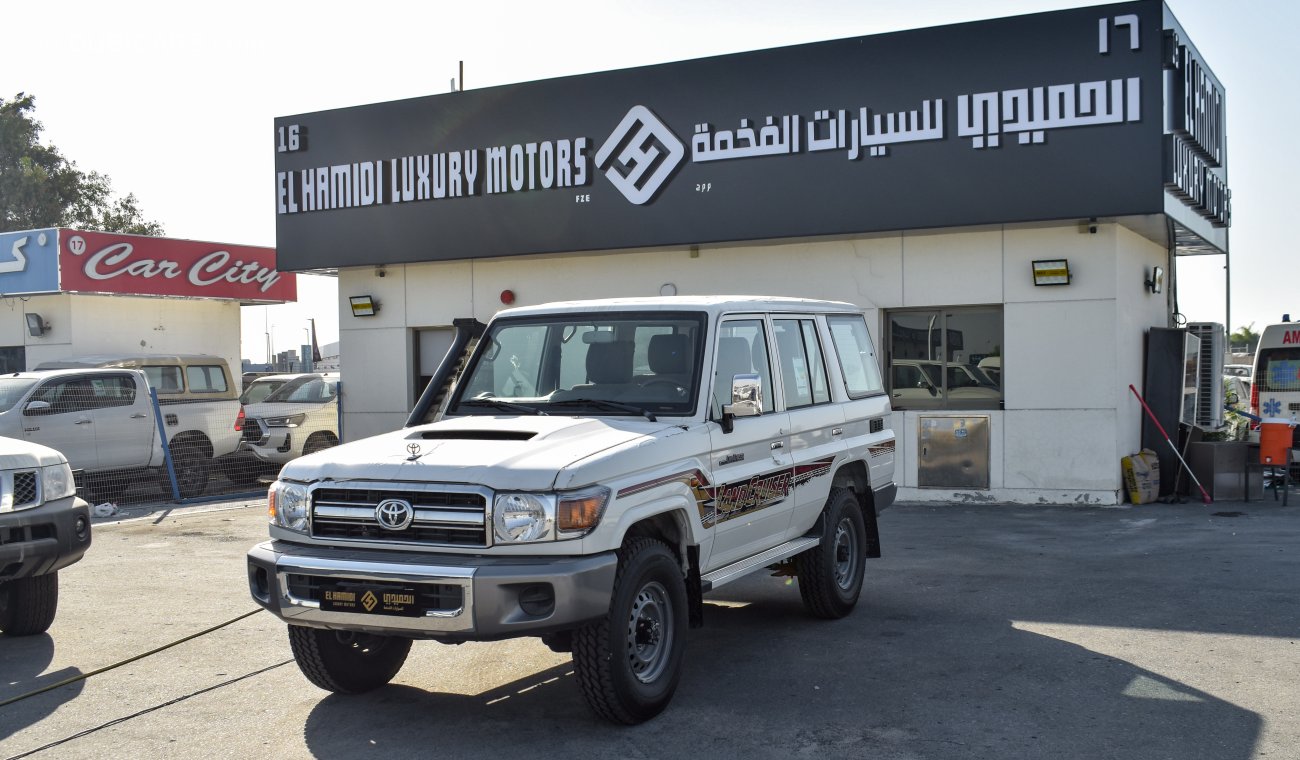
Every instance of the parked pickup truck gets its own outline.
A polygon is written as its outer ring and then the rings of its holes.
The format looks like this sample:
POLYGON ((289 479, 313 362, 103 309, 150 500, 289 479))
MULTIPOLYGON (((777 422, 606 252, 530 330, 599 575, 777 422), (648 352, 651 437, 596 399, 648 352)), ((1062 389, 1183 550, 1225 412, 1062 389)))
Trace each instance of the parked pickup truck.
MULTIPOLYGON (((142 473, 165 477, 165 457, 145 372, 135 369, 55 369, 0 376, 0 435, 42 444, 62 453, 74 469, 82 472, 87 495, 95 501, 118 499, 142 473)), ((208 422, 182 404, 162 407, 168 445, 182 498, 196 496, 206 489, 215 448, 207 433, 208 422)), ((238 408, 225 422, 237 442, 242 421, 238 408)))
POLYGON ((80 560, 91 544, 91 528, 88 504, 75 496, 72 471, 65 457, 56 450, 32 442, 0 437, 0 631, 9 636, 38 634, 48 629, 55 618, 58 595, 58 571, 80 560))
POLYGON ((454 643, 537 635, 556 651, 572 652, 579 687, 595 714, 625 725, 647 720, 666 708, 681 675, 688 628, 703 624, 703 594, 764 567, 795 578, 805 607, 815 617, 838 619, 852 612, 863 586, 866 558, 881 556, 876 512, 894 501, 894 440, 889 403, 864 315, 850 303, 758 297, 675 297, 574 302, 512 309, 499 313, 475 344, 464 329, 402 431, 345 444, 288 462, 269 491, 270 538, 247 554, 251 597, 286 622, 294 658, 309 681, 332 692, 361 692, 387 683, 400 669, 415 638, 454 643), (443 404, 438 402, 450 373, 466 367, 443 404))

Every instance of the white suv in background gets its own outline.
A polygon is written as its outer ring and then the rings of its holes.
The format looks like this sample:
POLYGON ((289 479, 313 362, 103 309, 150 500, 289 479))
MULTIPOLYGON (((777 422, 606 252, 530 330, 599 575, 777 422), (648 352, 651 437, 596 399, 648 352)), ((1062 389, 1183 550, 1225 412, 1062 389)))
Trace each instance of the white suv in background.
POLYGON ((337 390, 340 376, 336 373, 307 373, 274 378, 285 381, 261 402, 248 404, 245 408, 244 449, 251 452, 264 462, 283 464, 298 457, 339 445, 337 390))

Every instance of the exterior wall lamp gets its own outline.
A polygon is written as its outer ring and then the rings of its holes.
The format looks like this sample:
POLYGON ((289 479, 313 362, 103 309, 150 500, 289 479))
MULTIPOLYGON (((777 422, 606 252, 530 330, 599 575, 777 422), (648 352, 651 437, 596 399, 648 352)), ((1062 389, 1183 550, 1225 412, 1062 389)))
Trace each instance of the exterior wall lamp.
POLYGON ((1157 266, 1152 269, 1149 277, 1144 280, 1145 287, 1153 294, 1159 294, 1162 292, 1164 283, 1164 271, 1162 267, 1157 266))
POLYGON ((369 295, 349 297, 352 313, 354 317, 361 317, 374 316, 379 311, 380 305, 369 295))
POLYGON ((1068 260, 1064 259, 1057 260, 1036 260, 1032 262, 1034 286, 1068 285, 1071 277, 1068 267, 1068 260))
POLYGON ((40 314, 36 313, 27 313, 25 316, 27 327, 29 334, 34 337, 40 337, 50 329, 49 323, 45 322, 40 314))

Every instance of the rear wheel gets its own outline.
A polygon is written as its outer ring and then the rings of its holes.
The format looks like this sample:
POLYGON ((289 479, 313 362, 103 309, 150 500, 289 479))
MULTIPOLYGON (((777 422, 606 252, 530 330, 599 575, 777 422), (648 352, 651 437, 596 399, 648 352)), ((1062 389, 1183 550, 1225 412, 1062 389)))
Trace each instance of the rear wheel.
POLYGON ((57 608, 58 588, 57 572, 4 582, 0 587, 0 596, 6 597, 0 612, 0 630, 10 636, 22 636, 38 634, 47 630, 54 620, 57 608))
POLYGON ((212 468, 212 460, 198 443, 173 443, 171 447, 172 461, 178 490, 182 498, 191 498, 202 495, 206 491, 212 468))
POLYGON ((642 723, 660 713, 671 700, 680 676, 688 620, 685 584, 678 560, 666 545, 654 539, 639 538, 630 540, 619 552, 619 566, 609 613, 604 620, 578 629, 573 636, 573 657, 581 691, 592 710, 605 719, 622 724, 642 723))
POLYGON ((321 688, 332 692, 352 694, 369 691, 389 683, 402 667, 412 646, 412 640, 408 638, 344 631, 336 631, 288 625, 288 633, 292 652, 300 669, 309 681, 321 688))
POLYGON ((845 617, 855 606, 863 585, 867 544, 865 524, 860 507, 851 490, 840 488, 832 490, 828 500, 825 515, 826 530, 820 544, 796 556, 796 564, 800 592, 806 609, 814 616, 829 619, 845 617))

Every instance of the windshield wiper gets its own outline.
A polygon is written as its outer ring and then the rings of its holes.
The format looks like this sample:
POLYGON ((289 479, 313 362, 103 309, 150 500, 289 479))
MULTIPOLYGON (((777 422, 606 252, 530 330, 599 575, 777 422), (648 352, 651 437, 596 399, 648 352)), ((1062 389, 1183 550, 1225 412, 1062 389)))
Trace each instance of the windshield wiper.
POLYGON ((490 397, 474 398, 461 401, 459 405, 468 406, 480 406, 518 412, 531 415, 538 415, 547 416, 547 413, 535 407, 490 397))
POLYGON ((601 399, 589 398, 576 398, 550 402, 550 406, 559 407, 590 405, 608 410, 621 411, 642 415, 652 422, 657 422, 656 416, 647 409, 630 404, 601 399))

